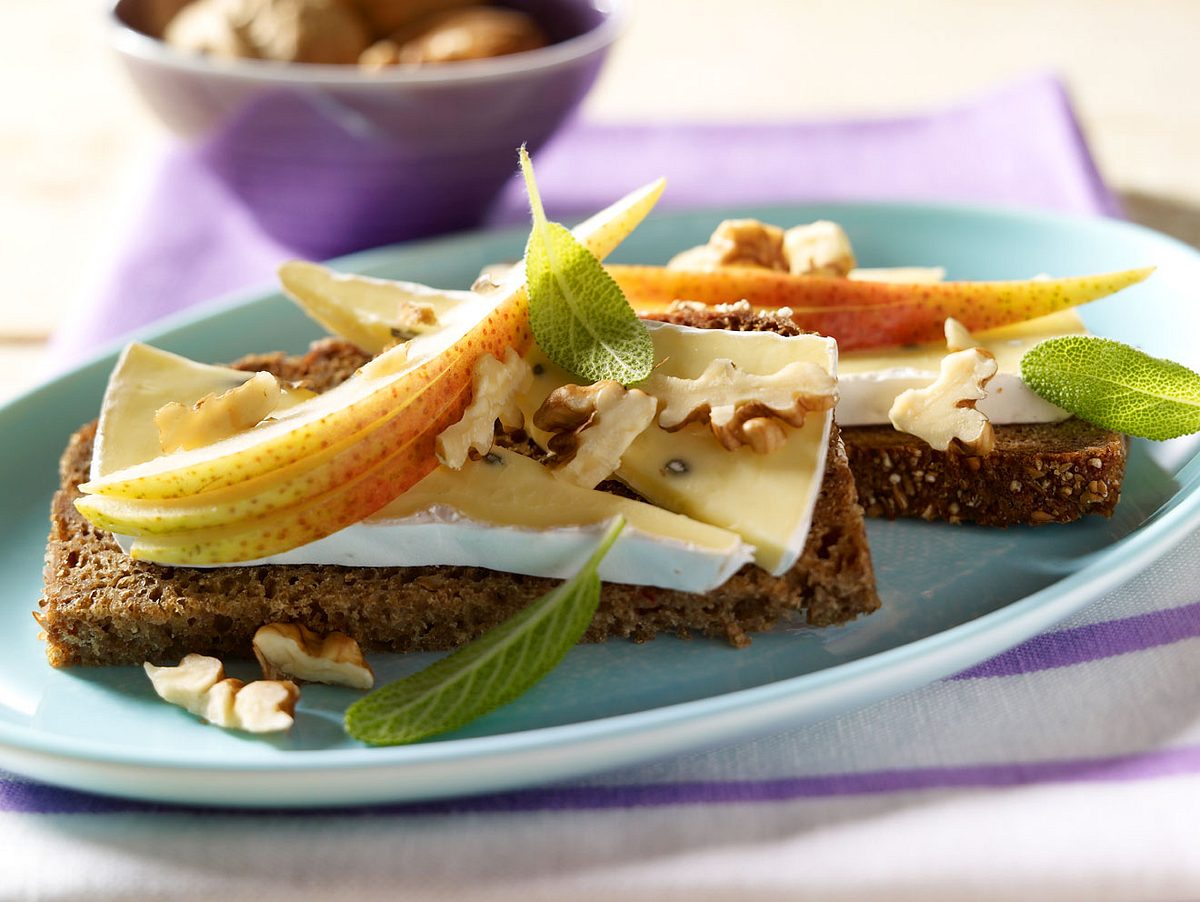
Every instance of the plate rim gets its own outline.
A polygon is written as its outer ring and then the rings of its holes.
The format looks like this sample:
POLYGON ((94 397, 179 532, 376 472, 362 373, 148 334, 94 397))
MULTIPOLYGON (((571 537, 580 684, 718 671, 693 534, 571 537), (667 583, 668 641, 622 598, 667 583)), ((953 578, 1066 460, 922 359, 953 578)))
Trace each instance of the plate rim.
MULTIPOLYGON (((934 681, 1002 651, 1057 622, 1125 582, 1183 540, 1200 522, 1200 485, 1189 480, 1172 497, 1173 505, 1102 551, 1075 572, 987 614, 945 630, 851 661, 747 688, 618 715, 520 731, 394 747, 281 750, 275 756, 246 761, 215 761, 210 754, 174 750, 166 760, 161 750, 153 752, 49 734, 30 726, 0 722, 0 748, 87 764, 132 767, 163 773, 189 772, 260 776, 267 771, 291 777, 334 770, 374 770, 435 763, 463 764, 482 759, 578 745, 585 747, 615 737, 668 735, 684 727, 718 719, 736 710, 803 707, 802 696, 840 690, 853 693, 905 664, 915 664, 917 673, 896 692, 934 681), (1006 637, 998 648, 991 639, 1000 632, 1006 637)), ((1173 237, 1141 225, 1115 219, 984 204, 818 201, 771 205, 743 204, 756 209, 804 210, 814 208, 915 215, 983 217, 1062 227, 1100 227, 1167 243, 1200 265, 1200 251, 1173 237)), ((175 335, 193 325, 265 302, 280 293, 276 285, 261 284, 233 292, 159 320, 106 344, 72 367, 60 371, 0 406, 0 421, 89 368, 112 359, 128 341, 152 341, 175 335)), ((523 226, 482 229, 362 251, 327 261, 336 268, 350 270, 383 266, 398 255, 418 253, 424 248, 523 235, 523 226)), ((738 204, 657 213, 656 220, 691 219, 699 215, 720 216, 740 209, 738 204)), ((440 789, 434 795, 446 797, 474 790, 440 789)), ((596 766, 568 770, 576 775, 596 771, 596 766)), ((613 766, 648 757, 643 752, 613 766)), ((1198 452, 1179 471, 1196 465, 1198 452)), ((424 798, 411 792, 393 798, 424 798)))

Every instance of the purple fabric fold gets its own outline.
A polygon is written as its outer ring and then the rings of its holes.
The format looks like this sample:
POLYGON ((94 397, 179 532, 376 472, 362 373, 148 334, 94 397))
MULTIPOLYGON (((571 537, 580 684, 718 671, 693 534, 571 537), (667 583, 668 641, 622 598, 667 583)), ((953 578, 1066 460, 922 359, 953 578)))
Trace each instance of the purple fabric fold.
MULTIPOLYGON (((664 209, 831 200, 918 200, 992 203, 1091 214, 1118 214, 1117 204, 1099 177, 1062 84, 1052 76, 1040 74, 939 112, 900 118, 830 122, 703 125, 608 125, 576 123, 559 134, 537 157, 539 180, 550 214, 566 218, 595 211, 639 184, 665 174, 670 185, 661 205, 664 209)), ((173 148, 155 173, 148 202, 98 292, 55 336, 54 358, 67 360, 173 312, 228 292, 268 282, 280 260, 306 254, 265 230, 262 216, 232 192, 207 164, 203 147, 173 148)), ((528 214, 523 191, 515 178, 497 200, 485 224, 520 223, 528 214)), ((364 248, 371 245, 375 212, 365 208, 355 230, 364 248)), ((321 210, 312 209, 311 221, 321 223, 321 210)))

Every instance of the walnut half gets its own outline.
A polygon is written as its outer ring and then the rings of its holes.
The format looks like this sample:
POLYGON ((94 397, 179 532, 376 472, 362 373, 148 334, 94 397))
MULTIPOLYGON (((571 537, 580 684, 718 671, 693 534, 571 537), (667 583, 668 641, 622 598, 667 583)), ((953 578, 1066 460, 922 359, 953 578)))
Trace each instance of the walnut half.
POLYGON ((669 269, 710 271, 727 267, 749 267, 787 272, 796 275, 846 277, 857 265, 849 237, 838 224, 828 221, 820 221, 794 227, 785 231, 776 226, 751 219, 722 221, 705 244, 685 251, 675 256, 668 264, 669 269))
POLYGON ((977 347, 954 352, 943 357, 938 378, 926 388, 906 390, 896 398, 889 412, 889 419, 895 428, 924 440, 935 450, 948 451, 952 445, 970 456, 985 456, 993 450, 995 442, 994 431, 987 417, 976 409, 977 402, 987 396, 985 386, 997 372, 997 362, 990 352, 977 347))
POLYGON ((364 658, 357 642, 352 638, 340 632, 321 635, 299 624, 274 623, 263 626, 257 630, 252 643, 254 653, 260 664, 265 678, 271 680, 289 677, 304 681, 346 686, 361 689, 371 689, 374 684, 374 674, 364 658))
POLYGON ((685 251, 670 260, 667 268, 689 270, 711 270, 726 267, 743 266, 788 271, 788 262, 784 253, 784 231, 778 227, 752 219, 723 220, 713 232, 706 244, 685 251))
POLYGON ((846 278, 857 264, 849 238, 838 223, 822 220, 791 228, 784 234, 783 243, 789 270, 791 274, 846 278))
POLYGON ((719 442, 729 451, 748 444, 758 453, 771 453, 787 440, 781 423, 798 428, 804 424, 807 413, 831 410, 837 402, 836 379, 815 363, 796 361, 771 375, 753 374, 740 369, 729 359, 715 359, 696 380, 657 374, 642 383, 660 402, 659 426, 668 431, 676 431, 693 422, 708 423, 719 442))
POLYGON ((551 392, 533 416, 534 426, 553 434, 546 446, 555 455, 549 464, 556 476, 585 488, 593 488, 619 467, 621 457, 637 437, 654 421, 658 403, 646 393, 636 389, 628 389, 613 380, 604 380, 588 386, 564 385, 551 392))
POLYGON ((503 363, 490 354, 482 355, 474 365, 472 399, 462 418, 442 431, 436 438, 435 447, 438 458, 445 466, 456 470, 461 469, 471 454, 485 455, 492 446, 496 419, 507 431, 523 428, 523 417, 515 398, 531 384, 533 376, 530 366, 514 349, 508 347, 503 363))
POLYGON ((537 49, 549 42, 541 28, 530 16, 518 10, 496 7, 472 7, 465 9, 449 10, 420 19, 414 24, 399 30, 363 51, 358 61, 364 68, 379 70, 391 65, 424 65, 490 58, 537 49))

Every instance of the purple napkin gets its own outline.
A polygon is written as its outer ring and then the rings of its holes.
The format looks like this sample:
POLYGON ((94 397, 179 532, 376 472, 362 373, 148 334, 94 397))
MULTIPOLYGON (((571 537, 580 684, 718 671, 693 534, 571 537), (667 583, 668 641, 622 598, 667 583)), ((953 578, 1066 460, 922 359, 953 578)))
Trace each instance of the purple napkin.
MULTIPOLYGON (((539 181, 550 213, 564 218, 594 212, 634 187, 665 174, 670 184, 660 206, 670 208, 821 200, 947 200, 1030 206, 1069 212, 1115 214, 1120 211, 1096 170, 1062 84, 1050 75, 1029 78, 960 105, 934 113, 895 119, 748 125, 600 125, 581 123, 570 126, 537 155, 539 181)), ((205 165, 202 150, 182 147, 171 152, 157 172, 147 207, 93 302, 62 328, 54 341, 54 359, 68 359, 186 306, 241 288, 268 283, 280 261, 305 254, 266 235, 253 215, 205 165)), ((495 204, 488 224, 520 222, 528 216, 523 190, 515 178, 495 204)), ((357 232, 370 235, 370 221, 357 232)))

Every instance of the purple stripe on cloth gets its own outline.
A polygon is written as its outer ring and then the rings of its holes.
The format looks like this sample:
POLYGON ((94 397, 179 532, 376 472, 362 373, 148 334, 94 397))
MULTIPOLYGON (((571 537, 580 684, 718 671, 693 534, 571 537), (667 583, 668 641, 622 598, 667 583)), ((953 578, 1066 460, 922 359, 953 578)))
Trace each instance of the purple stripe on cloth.
POLYGON ((1063 667, 1116 656, 1200 636, 1200 602, 1188 605, 1042 634, 978 665, 956 675, 950 679, 971 679, 1009 676, 1063 667))
MULTIPOLYGON (((912 768, 762 780, 720 781, 694 781, 614 786, 569 786, 533 789, 444 801, 336 809, 250 811, 241 809, 217 809, 221 814, 245 816, 367 816, 576 811, 673 806, 763 803, 919 791, 1008 787, 1044 783, 1103 783, 1145 780, 1200 773, 1200 746, 1185 746, 1122 756, 928 768, 912 768)), ((0 782, 0 812, 40 814, 183 813, 213 814, 214 810, 108 798, 34 783, 0 782)))

